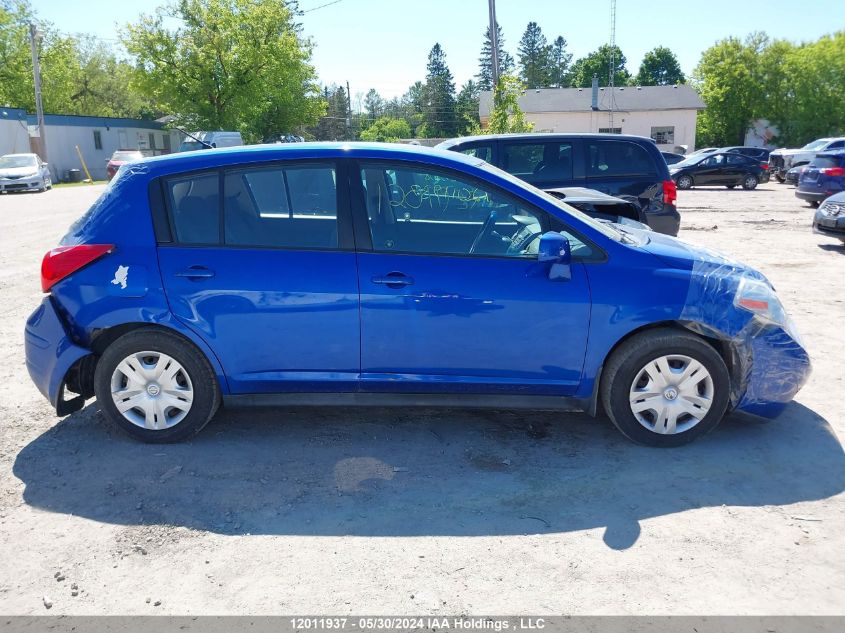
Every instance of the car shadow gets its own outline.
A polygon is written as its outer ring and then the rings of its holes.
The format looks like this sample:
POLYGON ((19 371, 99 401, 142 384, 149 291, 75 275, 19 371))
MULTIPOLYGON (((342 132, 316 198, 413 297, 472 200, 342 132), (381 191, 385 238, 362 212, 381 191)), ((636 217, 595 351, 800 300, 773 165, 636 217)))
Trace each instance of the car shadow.
POLYGON ((439 535, 466 536, 553 533, 605 527, 604 542, 613 549, 626 549, 638 541, 641 520, 711 506, 773 506, 827 498, 845 490, 845 455, 828 422, 806 407, 793 402, 779 419, 766 424, 734 415, 711 434, 686 447, 664 450, 636 446, 621 436, 607 420, 545 412, 432 409, 296 409, 224 410, 193 442, 173 445, 146 445, 134 441, 108 426, 94 404, 71 416, 21 449, 14 463, 14 474, 25 484, 24 501, 33 507, 119 525, 170 525, 227 534, 400 536, 439 535))
POLYGON ((828 243, 822 243, 818 244, 818 247, 823 250, 836 253, 845 254, 845 243, 841 242, 832 244, 828 243))

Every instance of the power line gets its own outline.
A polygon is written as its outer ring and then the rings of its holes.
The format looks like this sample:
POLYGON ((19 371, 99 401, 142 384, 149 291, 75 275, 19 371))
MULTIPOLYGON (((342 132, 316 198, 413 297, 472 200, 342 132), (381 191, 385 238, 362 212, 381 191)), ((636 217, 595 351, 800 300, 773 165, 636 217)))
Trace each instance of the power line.
POLYGON ((331 2, 329 2, 310 9, 302 10, 301 13, 304 14, 308 13, 327 7, 338 3, 344 0, 334 0, 331 2))

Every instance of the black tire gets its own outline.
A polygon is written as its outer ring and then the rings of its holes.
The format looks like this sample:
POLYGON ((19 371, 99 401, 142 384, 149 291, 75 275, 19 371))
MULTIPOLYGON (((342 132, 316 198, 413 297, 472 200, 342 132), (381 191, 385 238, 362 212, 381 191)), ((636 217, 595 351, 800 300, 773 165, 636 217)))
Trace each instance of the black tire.
POLYGON ((212 418, 219 406, 221 397, 218 381, 206 357, 193 345, 177 335, 161 330, 142 329, 129 332, 110 344, 98 361, 95 372, 94 383, 96 397, 106 417, 122 430, 134 438, 149 443, 163 443, 183 441, 196 435, 212 418), (190 378, 194 393, 190 408, 183 420, 168 428, 158 430, 141 428, 124 417, 117 408, 111 396, 111 382, 112 376, 119 363, 130 355, 142 351, 160 352, 171 357, 179 363, 190 378))
POLYGON ((730 184, 725 186, 729 189, 733 189, 737 186, 734 184, 730 184))
POLYGON ((785 177, 779 175, 775 175, 775 179, 780 183, 782 184, 786 181, 785 177))
POLYGON ((615 350, 606 363, 602 378, 600 394, 604 409, 616 427, 627 437, 637 443, 657 447, 673 447, 685 444, 715 429, 724 417, 729 403, 730 377, 724 361, 717 351, 703 339, 691 333, 671 328, 660 328, 643 332, 626 341, 615 350), (636 378, 648 363, 662 356, 675 354, 687 356, 701 363, 709 373, 713 383, 713 395, 711 407, 703 419, 689 429, 672 434, 660 434, 647 428, 637 420, 632 410, 629 398, 630 390, 636 378))
POLYGON ((759 182, 756 176, 752 174, 747 174, 743 179, 742 185, 743 189, 748 190, 752 190, 756 188, 759 182))
POLYGON ((694 183, 692 177, 688 175, 683 175, 677 178, 676 183, 678 189, 686 190, 691 188, 694 183))
POLYGON ((809 201, 809 205, 813 208, 817 208, 820 206, 821 202, 819 201, 809 201))

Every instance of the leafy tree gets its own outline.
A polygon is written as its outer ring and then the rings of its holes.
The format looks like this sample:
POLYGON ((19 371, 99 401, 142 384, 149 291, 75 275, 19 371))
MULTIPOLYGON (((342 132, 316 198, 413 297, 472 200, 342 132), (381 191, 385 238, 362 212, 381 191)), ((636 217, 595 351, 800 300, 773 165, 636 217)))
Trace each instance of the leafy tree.
MULTIPOLYGON (((477 76, 479 86, 481 90, 492 90, 493 86, 493 69, 492 40, 489 25, 485 31, 485 37, 479 61, 479 72, 477 76)), ((496 26, 497 32, 499 76, 512 73, 514 70, 514 62, 513 58, 504 48, 504 41, 503 32, 501 27, 497 22, 496 26)))
POLYGON ((686 80, 674 53, 666 47, 659 46, 646 53, 640 66, 639 71, 634 81, 638 85, 647 86, 684 84, 686 80))
POLYGON ((459 128, 457 134, 465 134, 479 129, 480 124, 479 113, 479 108, 480 88, 476 82, 470 78, 462 87, 457 97, 456 109, 459 128))
POLYGON ((298 36, 291 12, 284 0, 173 0, 171 4, 159 8, 154 15, 143 15, 138 22, 128 25, 122 35, 126 48, 138 61, 135 83, 139 89, 152 96, 161 107, 173 113, 179 123, 197 129, 219 129, 240 130, 247 141, 290 132, 304 125, 314 124, 323 113, 327 103, 318 96, 314 68, 310 65, 311 47, 309 42, 298 36), (175 16, 180 24, 175 30, 167 27, 175 16))
MULTIPOLYGON (((570 87, 591 87, 593 76, 596 75, 600 86, 609 86, 611 50, 610 45, 603 45, 597 50, 584 57, 579 59, 573 64, 570 75, 570 87)), ((626 59, 620 48, 616 45, 614 59, 614 85, 623 86, 629 82, 630 74, 626 68, 626 59)))
POLYGON ((365 141, 394 142, 411 137, 411 128, 408 122, 403 119, 399 119, 390 117, 380 117, 367 129, 361 132, 360 138, 365 141))
POLYGON ((523 112, 518 103, 519 97, 523 94, 525 87, 518 78, 509 75, 505 75, 500 78, 493 95, 493 107, 490 114, 489 122, 486 132, 491 134, 529 132, 533 130, 534 125, 526 120, 523 112))
POLYGON ((567 43, 564 37, 558 36, 553 43, 549 58, 549 73, 551 84, 555 87, 560 87, 564 86, 568 78, 570 64, 572 59, 572 53, 568 53, 566 49, 567 43))
POLYGON ((518 55, 521 80, 530 88, 547 87, 550 83, 551 49, 539 25, 532 21, 527 26, 518 46, 518 55))
POLYGON ((374 89, 370 89, 367 93, 364 100, 364 106, 369 119, 373 122, 381 114, 384 108, 384 101, 377 91, 374 89))
POLYGON ((317 124, 310 132, 316 140, 350 140, 350 132, 347 126, 347 119, 349 115, 349 106, 347 93, 344 88, 335 85, 324 89, 324 99, 326 103, 326 114, 320 118, 317 124))
POLYGON ((429 54, 425 90, 425 99, 423 115, 424 127, 424 132, 427 137, 453 137, 456 129, 456 111, 455 86, 452 74, 446 63, 446 58, 441 46, 436 42, 429 54))

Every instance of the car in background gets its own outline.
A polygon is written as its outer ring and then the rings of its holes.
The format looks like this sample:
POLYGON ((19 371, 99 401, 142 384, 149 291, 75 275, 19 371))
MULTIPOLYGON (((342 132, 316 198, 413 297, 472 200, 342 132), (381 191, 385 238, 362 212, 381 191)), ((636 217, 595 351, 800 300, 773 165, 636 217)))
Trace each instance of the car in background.
POLYGON ((595 190, 577 187, 550 189, 546 192, 583 212, 589 216, 599 220, 607 221, 644 230, 652 230, 645 222, 645 215, 635 199, 625 199, 608 195, 595 190))
POLYGON ((845 190, 845 150, 820 153, 802 170, 795 196, 816 206, 830 196, 845 190))
POLYGON ((244 145, 240 132, 230 131, 199 131, 188 134, 178 147, 177 152, 182 152, 209 149, 240 146, 244 145))
POLYGON ((52 188, 52 182, 48 163, 43 162, 37 154, 31 153, 21 153, 19 154, 8 154, 0 157, 0 192, 13 192, 30 191, 43 192, 52 188))
POLYGON ((686 155, 669 152, 661 151, 661 153, 665 160, 667 165, 671 165, 686 159, 686 155))
POLYGON ((719 148, 712 147, 710 148, 702 148, 694 151, 686 155, 687 159, 688 158, 695 156, 699 157, 708 154, 719 151, 719 148))
POLYGON ((729 409, 771 418, 781 413, 810 374, 809 356, 769 281, 756 270, 675 238, 597 221, 535 187, 475 157, 401 144, 299 143, 146 158, 142 169, 120 170, 114 182, 41 263, 43 299, 24 325, 26 364, 33 382, 61 416, 79 410, 95 395, 105 418, 138 440, 161 443, 185 440, 200 432, 221 405, 426 405, 604 411, 627 438, 652 446, 680 446, 715 429, 729 409))
POLYGON ((115 175, 120 167, 124 164, 137 161, 143 159, 144 155, 141 150, 121 149, 114 152, 110 159, 108 159, 106 168, 107 176, 107 180, 111 180, 115 175))
POLYGON ((800 165, 792 168, 787 171, 785 179, 786 184, 792 185, 797 187, 800 177, 801 173, 806 169, 807 165, 800 165))
POLYGON ((815 213, 813 221, 813 232, 819 234, 840 239, 845 244, 845 192, 841 192, 828 197, 819 207, 815 213))
POLYGON ((723 185, 731 189, 737 186, 741 186, 747 190, 752 190, 765 178, 759 160, 736 153, 726 153, 718 152, 695 157, 691 157, 670 167, 670 173, 677 185, 678 189, 689 189, 694 186, 717 185, 723 185))
POLYGON ((769 171, 780 183, 785 182, 787 172, 794 167, 809 164, 819 152, 838 149, 845 149, 845 137, 830 137, 815 140, 798 149, 789 149, 783 148, 772 151, 769 158, 770 167, 769 171))
POLYGON ((527 134, 502 134, 455 138, 443 142, 435 147, 480 158, 543 190, 565 187, 586 187, 613 196, 634 198, 642 208, 648 225, 656 231, 676 236, 680 225, 680 216, 676 207, 676 186, 669 174, 668 167, 655 143, 647 137, 613 134, 563 134, 531 133, 527 134))

